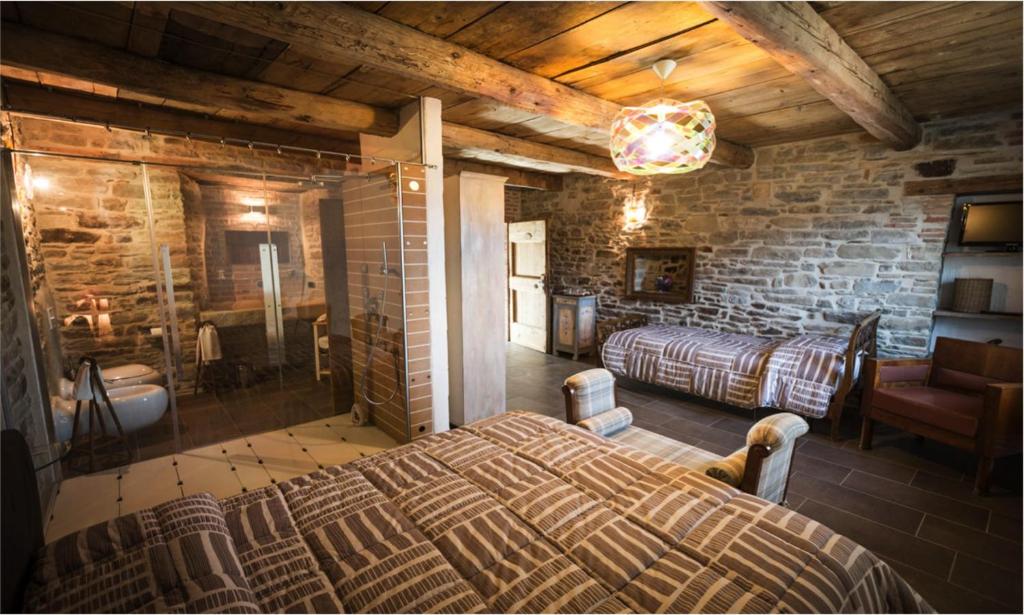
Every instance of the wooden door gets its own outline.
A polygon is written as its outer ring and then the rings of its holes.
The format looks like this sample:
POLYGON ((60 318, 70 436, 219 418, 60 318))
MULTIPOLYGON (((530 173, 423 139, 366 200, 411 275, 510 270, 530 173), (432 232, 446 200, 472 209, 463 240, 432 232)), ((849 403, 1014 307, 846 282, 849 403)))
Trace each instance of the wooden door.
POLYGON ((549 335, 549 302, 546 284, 547 276, 547 260, 546 220, 534 220, 508 223, 508 297, 509 339, 514 343, 545 352, 549 335))

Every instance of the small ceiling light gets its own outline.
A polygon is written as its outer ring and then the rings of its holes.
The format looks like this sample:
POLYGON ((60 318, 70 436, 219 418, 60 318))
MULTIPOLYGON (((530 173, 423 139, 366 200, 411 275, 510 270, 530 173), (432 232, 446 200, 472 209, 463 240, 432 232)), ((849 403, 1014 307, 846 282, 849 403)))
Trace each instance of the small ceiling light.
MULTIPOLYGON (((610 142, 612 159, 619 170, 636 175, 671 174, 685 173, 703 168, 710 160, 716 144, 715 131, 715 119, 708 105, 702 101, 680 102, 663 96, 642 106, 622 108, 613 121, 610 142)), ((661 80, 663 92, 666 80, 676 67, 676 61, 660 60, 651 67, 661 80)))
POLYGON ((415 180, 410 180, 408 184, 409 189, 412 191, 419 191, 420 187, 419 181, 415 180))

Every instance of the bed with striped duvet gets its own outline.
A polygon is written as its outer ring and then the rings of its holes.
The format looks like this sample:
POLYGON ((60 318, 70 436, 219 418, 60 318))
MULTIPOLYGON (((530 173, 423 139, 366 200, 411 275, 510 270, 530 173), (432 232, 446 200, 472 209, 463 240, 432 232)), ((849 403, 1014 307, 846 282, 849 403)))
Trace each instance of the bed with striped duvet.
POLYGON ((554 419, 530 413, 511 412, 369 457, 220 501, 207 494, 186 497, 69 535, 44 548, 28 592, 26 608, 35 612, 593 612, 926 612, 931 608, 889 566, 867 550, 800 514, 745 494, 708 477, 554 419))
POLYGON ((605 367, 617 375, 665 387, 743 408, 775 408, 814 418, 825 417, 843 374, 849 338, 817 335, 802 335, 786 340, 780 340, 673 325, 652 325, 614 332, 601 349, 605 367))

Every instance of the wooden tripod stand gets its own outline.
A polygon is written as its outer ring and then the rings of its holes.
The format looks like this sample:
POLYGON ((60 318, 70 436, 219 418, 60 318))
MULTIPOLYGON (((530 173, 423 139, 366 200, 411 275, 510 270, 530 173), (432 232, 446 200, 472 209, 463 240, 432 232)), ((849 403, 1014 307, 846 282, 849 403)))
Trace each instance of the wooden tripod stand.
MULTIPOLYGON (((88 378, 91 394, 88 399, 76 399, 76 403, 72 434, 70 439, 72 452, 79 450, 78 439, 83 435, 79 433, 79 426, 83 400, 88 402, 88 444, 89 472, 95 472, 96 432, 97 423, 104 437, 109 437, 114 440, 113 444, 119 444, 124 447, 128 460, 132 458, 131 450, 127 443, 124 431, 111 401, 100 373, 98 364, 93 357, 83 357, 79 364, 79 375, 82 369, 88 370, 88 378), (111 421, 116 430, 117 434, 108 434, 107 425, 103 415, 104 410, 109 413, 111 421)), ((76 374, 76 384, 78 379, 76 374)))

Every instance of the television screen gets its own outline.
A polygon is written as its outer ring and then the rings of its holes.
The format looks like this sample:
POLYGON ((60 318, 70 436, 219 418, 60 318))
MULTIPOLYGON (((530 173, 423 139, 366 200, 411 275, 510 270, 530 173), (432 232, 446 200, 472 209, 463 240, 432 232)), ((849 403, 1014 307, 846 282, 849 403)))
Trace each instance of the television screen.
POLYGON ((1022 205, 1018 202, 1011 203, 995 203, 969 204, 965 205, 960 243, 966 245, 989 245, 1020 244, 1022 240, 1022 205))

